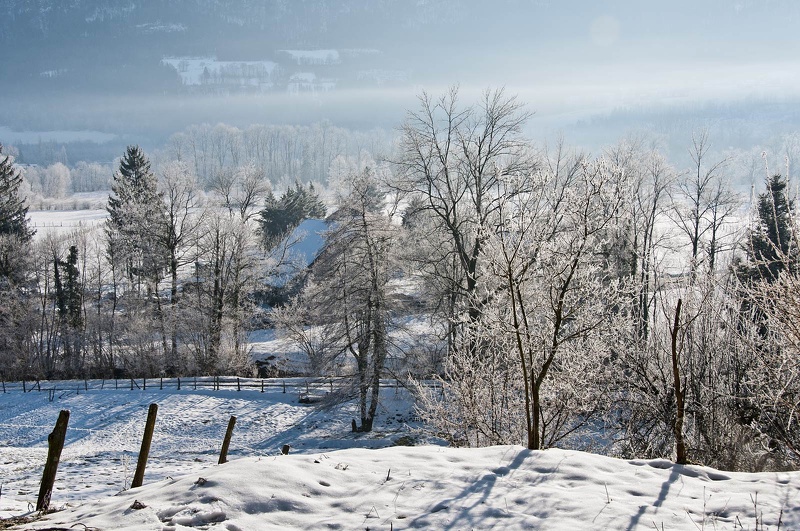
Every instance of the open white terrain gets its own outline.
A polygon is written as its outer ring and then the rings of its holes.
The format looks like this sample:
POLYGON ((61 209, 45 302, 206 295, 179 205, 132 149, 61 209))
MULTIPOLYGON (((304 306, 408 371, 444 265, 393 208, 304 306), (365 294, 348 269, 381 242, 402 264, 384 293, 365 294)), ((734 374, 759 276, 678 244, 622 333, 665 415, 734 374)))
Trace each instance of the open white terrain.
POLYGON ((0 395, 0 517, 26 515, 35 504, 50 433, 61 408, 71 410, 70 425, 52 500, 57 512, 19 527, 26 529, 68 528, 161 530, 200 529, 240 530, 285 529, 536 529, 783 530, 800 529, 800 472, 751 474, 722 472, 698 466, 678 466, 664 460, 627 461, 572 451, 529 451, 517 446, 465 449, 438 446, 390 447, 414 439, 414 419, 407 393, 402 389, 384 389, 384 405, 372 434, 353 434, 349 422, 356 414, 353 403, 327 410, 297 402, 304 380, 289 380, 286 394, 276 380, 261 393, 258 389, 193 390, 186 382, 181 390, 159 390, 157 380, 148 382, 147 391, 121 387, 117 390, 106 380, 103 390, 81 387, 82 382, 61 383, 51 402, 48 392, 35 390, 23 393, 15 387, 0 395), (144 487, 129 490, 149 403, 160 404, 144 487), (238 418, 227 464, 215 464, 230 414, 238 418), (293 446, 288 456, 279 454, 283 443, 293 446))

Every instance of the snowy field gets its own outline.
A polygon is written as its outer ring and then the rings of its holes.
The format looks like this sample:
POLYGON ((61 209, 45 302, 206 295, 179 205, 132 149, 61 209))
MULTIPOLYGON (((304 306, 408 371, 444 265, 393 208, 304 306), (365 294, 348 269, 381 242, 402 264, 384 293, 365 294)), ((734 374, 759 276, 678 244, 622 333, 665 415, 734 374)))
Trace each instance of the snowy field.
POLYGON ((351 419, 359 416, 352 403, 329 410, 299 403, 299 394, 305 391, 305 379, 288 379, 286 391, 276 381, 262 393, 257 389, 194 390, 186 383, 181 390, 159 390, 157 385, 131 391, 121 379, 119 390, 113 389, 113 382, 105 381, 105 389, 99 390, 99 382, 89 382, 90 390, 84 391, 83 382, 60 383, 51 403, 45 384, 40 391, 23 391, 6 383, 8 392, 0 394, 0 518, 24 514, 35 504, 47 452, 47 436, 52 431, 60 409, 71 411, 68 431, 52 501, 52 507, 62 508, 113 495, 128 487, 133 477, 149 403, 158 403, 159 411, 144 485, 169 477, 198 472, 216 463, 229 418, 234 415, 237 421, 229 452, 229 460, 245 456, 261 458, 277 455, 284 444, 290 444, 293 452, 307 453, 354 447, 376 448, 390 445, 409 432, 407 424, 411 419, 410 403, 403 389, 389 388, 383 390, 384 400, 373 433, 352 434, 351 419))
POLYGON ((48 234, 61 235, 66 235, 81 229, 91 229, 99 227, 104 223, 108 216, 108 212, 104 209, 95 209, 91 210, 29 211, 30 226, 36 230, 36 239, 41 240, 46 238, 48 234))
POLYGON ((51 403, 47 392, 14 390, 0 395, 0 517, 23 515, 35 504, 46 452, 46 441, 61 408, 71 410, 70 426, 51 504, 60 511, 19 527, 26 529, 68 528, 149 530, 214 529, 224 530, 379 529, 511 529, 577 530, 581 529, 660 530, 800 530, 800 472, 749 474, 721 472, 698 466, 677 466, 665 460, 625 461, 572 451, 552 450, 534 453, 515 446, 463 450, 438 446, 388 447, 414 439, 411 404, 403 389, 384 389, 385 400, 373 434, 351 434, 350 419, 357 414, 352 403, 329 411, 298 403, 301 380, 290 380, 287 394, 279 386, 258 390, 195 391, 185 385, 182 391, 92 389, 58 392, 51 403), (160 405, 144 487, 129 489, 149 403, 160 405), (215 464, 230 414, 238 417, 227 465, 215 464), (279 455, 282 444, 292 445, 289 456, 279 455))

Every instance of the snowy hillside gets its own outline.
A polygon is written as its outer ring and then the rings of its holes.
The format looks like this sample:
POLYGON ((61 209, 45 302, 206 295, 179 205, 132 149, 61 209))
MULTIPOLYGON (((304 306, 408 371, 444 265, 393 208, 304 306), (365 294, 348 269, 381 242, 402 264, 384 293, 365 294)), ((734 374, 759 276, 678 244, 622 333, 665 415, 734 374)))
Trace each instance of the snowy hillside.
POLYGON ((720 472, 699 466, 678 466, 664 460, 625 461, 573 451, 550 450, 534 452, 511 446, 467 450, 434 446, 386 448, 412 439, 407 422, 412 418, 408 397, 402 390, 384 389, 385 401, 374 434, 350 434, 351 405, 326 411, 297 403, 301 380, 289 380, 286 395, 279 384, 262 393, 252 390, 195 391, 185 384, 182 391, 108 389, 82 391, 74 381, 50 401, 47 392, 12 390, 0 396, 0 483, 0 517, 24 515, 35 502, 46 451, 46 440, 60 408, 71 410, 70 426, 51 504, 60 511, 25 525, 24 529, 48 529, 75 526, 92 529, 173 530, 192 528, 229 530, 356 529, 529 529, 554 530, 594 529, 663 530, 726 529, 800 529, 800 472, 751 474, 720 472), (127 490, 136 460, 147 407, 153 401, 160 406, 144 487, 127 490), (230 414, 238 417, 227 465, 216 465, 222 435, 230 414), (279 455, 282 444, 292 445, 289 456, 279 455), (144 508, 132 509, 137 500, 144 508))
POLYGON ((173 478, 49 516, 31 529, 79 524, 101 529, 178 529, 193 528, 239 530, 376 529, 529 529, 552 530, 600 529, 778 529, 791 529, 800 524, 800 509, 791 501, 800 499, 800 476, 796 474, 724 474, 700 467, 679 467, 663 461, 622 461, 581 453, 556 450, 533 452, 516 447, 473 449, 395 447, 381 450, 356 449, 263 458, 247 458, 173 478), (136 501, 145 507, 133 510, 136 501))
MULTIPOLYGON (((300 393, 307 391, 305 378, 267 382, 262 394, 259 387, 261 380, 249 382, 254 388, 211 390, 194 389, 192 380, 184 380, 182 389, 160 390, 148 381, 147 390, 130 389, 127 381, 104 381, 90 381, 86 392, 83 382, 59 382, 52 401, 47 389, 53 387, 53 382, 23 394, 21 385, 4 384, 8 392, 0 394, 0 519, 26 512, 30 504, 35 505, 47 451, 47 435, 52 431, 60 409, 70 410, 70 422, 52 501, 52 507, 78 504, 95 498, 110 496, 129 486, 134 471, 149 404, 156 403, 160 406, 144 484, 190 472, 195 473, 217 462, 226 426, 231 415, 238 417, 228 458, 275 456, 284 444, 290 444, 294 452, 305 453, 355 447, 377 448, 390 445, 408 434, 413 413, 406 391, 388 386, 382 393, 384 399, 372 434, 352 434, 350 421, 359 414, 353 403, 325 411, 299 402, 300 393)), ((325 395, 326 387, 317 394, 325 395)))

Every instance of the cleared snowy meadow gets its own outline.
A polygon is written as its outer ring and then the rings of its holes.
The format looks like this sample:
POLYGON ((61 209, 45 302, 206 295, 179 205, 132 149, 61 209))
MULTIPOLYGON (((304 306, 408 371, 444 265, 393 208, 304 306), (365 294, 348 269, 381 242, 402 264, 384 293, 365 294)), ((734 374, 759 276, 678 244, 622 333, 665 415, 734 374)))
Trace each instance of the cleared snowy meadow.
POLYGON ((87 390, 74 381, 52 398, 46 391, 10 389, 0 396, 0 517, 28 514, 35 502, 47 450, 47 438, 61 409, 71 410, 70 424, 51 506, 59 511, 21 527, 26 529, 79 528, 104 529, 175 530, 192 528, 234 530, 289 529, 712 529, 790 530, 800 528, 800 472, 750 474, 721 472, 699 466, 679 466, 665 460, 627 461, 573 451, 529 451, 517 446, 464 449, 439 446, 388 447, 416 439, 411 399, 403 389, 384 389, 385 401, 373 434, 355 434, 350 431, 350 419, 357 414, 352 403, 328 410, 298 402, 303 380, 288 380, 286 394, 276 381, 262 393, 256 389, 195 390, 185 384, 181 391, 148 386, 147 390, 111 387, 87 390), (155 433, 143 487, 129 490, 149 403, 160 404, 155 433), (238 418, 227 464, 216 464, 229 415, 238 418), (290 455, 280 454, 282 444, 291 444, 290 455))

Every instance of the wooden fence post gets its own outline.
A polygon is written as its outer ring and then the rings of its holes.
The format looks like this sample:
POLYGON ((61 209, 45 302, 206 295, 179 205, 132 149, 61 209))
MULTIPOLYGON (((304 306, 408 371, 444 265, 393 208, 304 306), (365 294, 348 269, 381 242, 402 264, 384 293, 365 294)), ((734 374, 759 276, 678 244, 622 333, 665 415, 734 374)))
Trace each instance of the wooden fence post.
POLYGON ((65 439, 70 413, 68 410, 61 410, 57 422, 53 431, 48 437, 48 455, 46 464, 44 470, 36 507, 36 511, 42 511, 48 509, 58 466, 65 439))
POLYGON ((180 391, 181 389, 181 381, 179 376, 177 379, 177 390, 180 391))
POLYGON ((237 391, 241 391, 240 380, 239 376, 238 378, 237 376, 237 391))
POLYGON ((229 421, 223 443, 218 462, 218 464, 223 464, 227 462, 227 455, 229 447, 230 442, 236 421, 236 416, 231 416, 229 421))
POLYGON ((138 458, 135 474, 131 484, 131 488, 139 487, 143 484, 144 474, 152 439, 158 408, 157 404, 153 403, 149 407, 145 430, 138 458))

